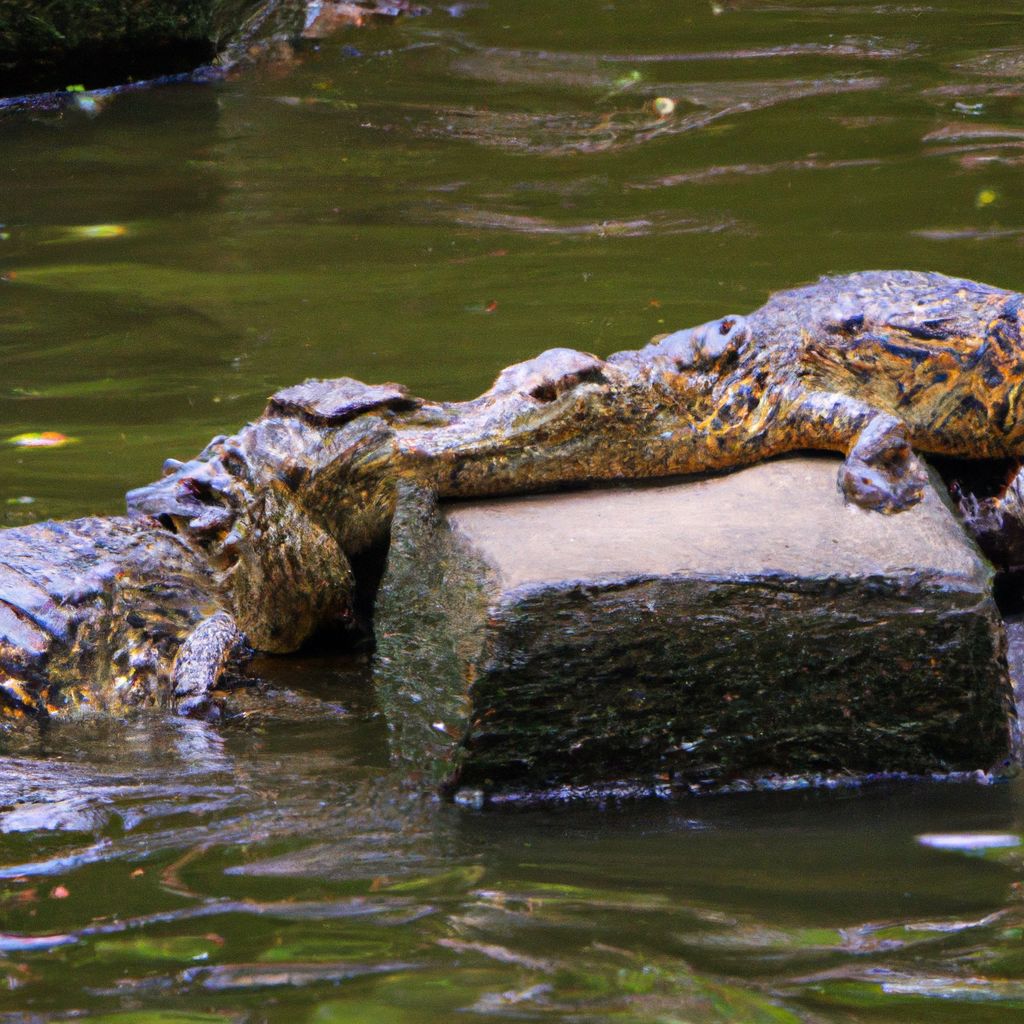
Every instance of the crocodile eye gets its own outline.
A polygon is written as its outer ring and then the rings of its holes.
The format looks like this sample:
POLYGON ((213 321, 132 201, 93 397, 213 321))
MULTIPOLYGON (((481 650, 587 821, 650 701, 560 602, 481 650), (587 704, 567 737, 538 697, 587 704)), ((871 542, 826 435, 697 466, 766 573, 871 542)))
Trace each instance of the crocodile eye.
POLYGON ((832 311, 825 323, 825 328, 829 333, 853 336, 861 332, 865 324, 865 316, 862 312, 852 313, 839 309, 832 311))
POLYGON ((749 336, 749 328, 745 319, 738 316, 728 316, 694 329, 693 344, 695 363, 704 365, 724 358, 730 361, 736 359, 736 350, 749 336))
POLYGON ((716 365, 721 367, 736 360, 739 348, 750 338, 750 328, 744 316, 730 315, 695 327, 679 330, 667 335, 659 336, 637 354, 640 358, 681 373, 691 369, 701 372, 716 365))

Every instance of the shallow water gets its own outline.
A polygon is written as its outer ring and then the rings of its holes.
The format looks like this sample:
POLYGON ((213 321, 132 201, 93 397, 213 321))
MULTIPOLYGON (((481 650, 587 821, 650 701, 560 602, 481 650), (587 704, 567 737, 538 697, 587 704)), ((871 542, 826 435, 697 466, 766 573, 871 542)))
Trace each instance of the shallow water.
MULTIPOLYGON (((0 437, 53 430, 78 440, 63 447, 0 449, 0 518, 4 523, 121 509, 123 492, 258 412, 272 389, 311 375, 402 381, 431 398, 466 398, 485 388, 499 367, 557 343, 607 354, 676 327, 756 307, 770 291, 832 272, 882 267, 933 269, 1024 289, 1024 51, 1019 3, 737 0, 571 4, 493 1, 338 35, 285 61, 222 83, 124 94, 98 110, 6 115, 0 121, 0 437), (669 117, 654 112, 657 97, 676 102, 669 117)), ((1021 833, 1024 787, 923 785, 482 814, 433 802, 387 769, 386 732, 367 693, 364 663, 320 657, 266 663, 282 694, 243 729, 144 718, 0 739, 0 1020, 416 1022, 482 1018, 581 1021, 1005 1021, 1024 1009, 1024 856, 1015 846, 923 846, 920 834, 1021 833)))

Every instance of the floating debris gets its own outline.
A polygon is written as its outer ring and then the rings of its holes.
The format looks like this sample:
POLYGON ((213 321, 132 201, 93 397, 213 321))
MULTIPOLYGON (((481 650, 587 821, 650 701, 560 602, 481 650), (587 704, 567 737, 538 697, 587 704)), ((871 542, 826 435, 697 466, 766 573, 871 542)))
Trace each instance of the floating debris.
POLYGON ((108 104, 111 98, 110 96, 100 95, 92 93, 80 93, 73 97, 73 106, 91 117, 97 116, 108 104))
POLYGON ((393 0, 386 2, 379 0, 313 0, 307 6, 307 11, 302 37, 307 39, 322 40, 348 27, 362 27, 370 21, 381 20, 392 20, 402 15, 417 16, 428 12, 430 8, 404 0, 393 0))
POLYGON ((129 234, 129 228, 122 224, 95 224, 91 225, 81 225, 69 227, 60 240, 82 240, 86 241, 97 240, 104 240, 124 237, 129 234))
POLYGON ((966 852, 1013 848, 1021 845, 1021 838, 1015 834, 971 832, 965 833, 927 833, 916 836, 918 844, 936 849, 966 852))
POLYGON ((62 447, 69 444, 77 443, 78 439, 55 431, 46 431, 44 432, 29 432, 15 435, 7 439, 7 443, 17 447, 32 448, 49 448, 62 447))

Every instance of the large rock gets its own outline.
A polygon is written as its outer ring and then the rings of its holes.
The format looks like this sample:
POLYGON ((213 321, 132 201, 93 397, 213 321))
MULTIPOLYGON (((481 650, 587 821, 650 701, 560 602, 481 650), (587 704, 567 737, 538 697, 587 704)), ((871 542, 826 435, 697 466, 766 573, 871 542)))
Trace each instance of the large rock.
POLYGON ((451 790, 534 792, 569 786, 738 786, 796 776, 820 781, 837 775, 1002 770, 1016 754, 1014 717, 1002 626, 990 595, 991 571, 935 490, 909 512, 889 517, 843 504, 835 484, 836 462, 806 458, 774 462, 713 479, 437 506, 412 488, 401 499, 377 606, 376 683, 397 756, 451 790))

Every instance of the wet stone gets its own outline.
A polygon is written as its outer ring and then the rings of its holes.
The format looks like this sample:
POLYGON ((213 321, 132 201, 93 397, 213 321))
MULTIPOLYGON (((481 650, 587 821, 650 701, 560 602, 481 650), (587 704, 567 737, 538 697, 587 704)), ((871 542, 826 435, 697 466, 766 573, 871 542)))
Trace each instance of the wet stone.
POLYGON ((411 487, 401 495, 377 606, 375 685, 391 731, 394 755, 447 789, 479 797, 604 790, 711 789, 876 776, 1008 770, 1018 747, 1003 628, 991 596, 992 572, 934 488, 917 508, 887 517, 844 504, 837 490, 835 460, 799 457, 709 479, 441 505, 411 487))

